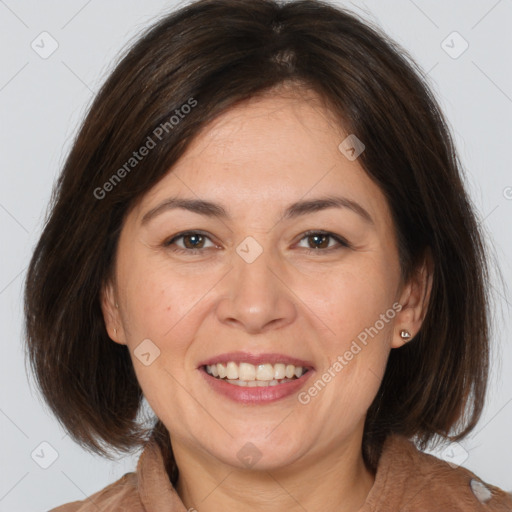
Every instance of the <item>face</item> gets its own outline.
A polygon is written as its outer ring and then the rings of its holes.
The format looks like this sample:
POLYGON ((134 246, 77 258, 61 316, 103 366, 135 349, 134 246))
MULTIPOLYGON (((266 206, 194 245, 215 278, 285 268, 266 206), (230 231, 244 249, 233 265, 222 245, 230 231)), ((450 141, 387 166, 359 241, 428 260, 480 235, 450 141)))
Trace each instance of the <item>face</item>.
POLYGON ((414 336, 420 326, 413 285, 401 282, 395 234, 388 205, 380 189, 365 173, 357 160, 348 159, 337 147, 347 136, 313 96, 307 99, 275 95, 250 100, 222 115, 200 133, 182 158, 127 216, 119 239, 114 283, 105 287, 102 306, 111 339, 128 346, 138 380, 150 406, 167 427, 174 446, 188 446, 205 458, 244 468, 250 457, 258 459, 259 468, 275 468, 325 455, 361 436, 365 415, 379 387, 390 350, 402 344, 398 331, 405 327, 414 336))

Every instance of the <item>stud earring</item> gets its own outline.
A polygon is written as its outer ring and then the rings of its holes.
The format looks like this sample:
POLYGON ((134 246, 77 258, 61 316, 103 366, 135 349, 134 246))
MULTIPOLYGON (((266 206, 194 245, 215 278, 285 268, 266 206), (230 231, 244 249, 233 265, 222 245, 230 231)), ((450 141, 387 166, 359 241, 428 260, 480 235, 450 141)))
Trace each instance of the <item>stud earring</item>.
POLYGON ((115 334, 117 335, 117 328, 115 328, 113 329, 115 334))
POLYGON ((407 341, 410 337, 411 339, 411 334, 406 330, 401 330, 400 333, 401 338, 405 341, 407 341))

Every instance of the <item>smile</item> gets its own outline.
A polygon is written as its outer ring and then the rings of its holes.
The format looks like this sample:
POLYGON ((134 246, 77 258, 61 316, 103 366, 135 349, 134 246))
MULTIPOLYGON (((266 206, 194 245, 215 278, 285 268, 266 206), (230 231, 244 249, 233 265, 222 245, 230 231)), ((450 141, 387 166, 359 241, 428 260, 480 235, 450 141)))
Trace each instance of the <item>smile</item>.
POLYGON ((201 366, 200 370, 210 388, 215 392, 233 401, 249 405, 271 403, 294 395, 300 391, 314 372, 308 368, 280 363, 274 364, 266 363, 255 365, 248 363, 235 363, 231 361, 225 364, 220 363, 201 366))
POLYGON ((245 362, 238 363, 231 361, 226 364, 219 363, 205 366, 205 371, 210 375, 216 378, 237 386, 257 387, 274 386, 288 382, 299 378, 309 370, 301 366, 296 366, 292 364, 286 364, 280 363, 274 364, 266 363, 255 365, 245 362))

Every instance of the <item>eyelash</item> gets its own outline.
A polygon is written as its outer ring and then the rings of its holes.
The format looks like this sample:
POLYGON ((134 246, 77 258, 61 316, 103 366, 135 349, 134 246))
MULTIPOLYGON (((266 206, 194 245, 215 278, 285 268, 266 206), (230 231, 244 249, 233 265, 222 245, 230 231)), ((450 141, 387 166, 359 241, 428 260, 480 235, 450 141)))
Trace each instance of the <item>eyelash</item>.
MULTIPOLYGON (((327 253, 344 248, 351 248, 351 245, 343 238, 330 232, 324 231, 317 231, 312 230, 305 232, 299 242, 314 235, 319 235, 331 238, 337 242, 338 246, 331 247, 324 249, 319 248, 315 249, 307 248, 303 248, 307 254, 313 254, 317 255, 320 253, 327 253)), ((210 240, 210 238, 207 234, 200 231, 187 231, 185 232, 179 233, 166 241, 162 245, 165 247, 170 247, 175 241, 190 235, 200 235, 210 240)), ((189 249, 175 248, 171 251, 178 253, 185 253, 193 255, 199 254, 205 250, 204 248, 198 249, 189 249)))

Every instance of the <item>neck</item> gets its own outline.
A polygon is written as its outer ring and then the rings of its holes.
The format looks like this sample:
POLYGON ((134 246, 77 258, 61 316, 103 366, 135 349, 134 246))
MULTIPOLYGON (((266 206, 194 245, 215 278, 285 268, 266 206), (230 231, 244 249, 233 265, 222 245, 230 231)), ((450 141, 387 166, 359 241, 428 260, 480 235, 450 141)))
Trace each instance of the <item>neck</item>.
POLYGON ((245 469, 225 464, 213 457, 198 453, 194 448, 173 443, 173 449, 179 469, 179 477, 176 486, 177 492, 187 509, 195 509, 201 512, 238 512, 242 510, 256 510, 263 512, 275 512, 285 510, 292 512, 304 512, 304 510, 321 510, 325 512, 357 512, 363 505, 375 479, 374 475, 363 463, 360 438, 358 444, 356 439, 341 445, 329 446, 319 454, 305 456, 286 466, 264 470, 245 469))

